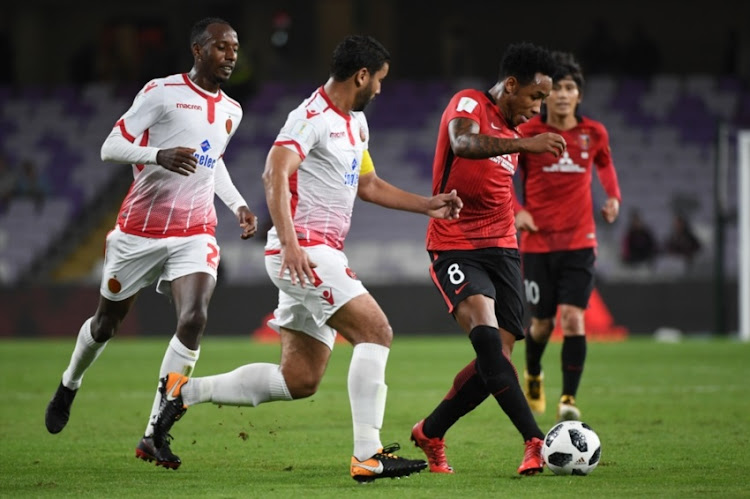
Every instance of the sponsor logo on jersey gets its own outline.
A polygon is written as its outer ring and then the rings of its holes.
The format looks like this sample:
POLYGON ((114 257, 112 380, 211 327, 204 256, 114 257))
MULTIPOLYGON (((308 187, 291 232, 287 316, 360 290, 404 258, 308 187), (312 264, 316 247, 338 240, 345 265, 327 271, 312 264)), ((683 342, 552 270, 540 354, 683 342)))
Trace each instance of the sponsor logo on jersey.
MULTIPOLYGON (((202 154, 194 153, 194 156, 197 160, 198 166, 204 166, 212 170, 215 166, 218 158, 214 158, 207 154, 202 154)), ((208 140, 204 140, 200 145, 201 149, 204 153, 208 152, 212 148, 208 140)))
POLYGON ((143 92, 144 94, 153 89, 157 87, 157 86, 156 82, 151 82, 144 88, 143 92))
POLYGON ((550 173, 554 172, 569 173, 585 173, 586 169, 573 162, 569 155, 569 154, 566 150, 562 156, 557 163, 547 166, 543 166, 542 171, 550 173))
POLYGON ((340 131, 338 132, 331 132, 330 134, 330 138, 335 139, 342 138, 346 136, 346 132, 344 131, 340 131))
POLYGON ((334 303, 334 299, 332 291, 333 290, 329 288, 329 289, 324 290, 321 297, 331 305, 335 304, 334 303))
POLYGON ((179 103, 179 102, 175 104, 178 109, 197 110, 199 111, 202 110, 202 106, 198 105, 199 104, 179 103))
POLYGON ((351 172, 345 173, 344 176, 344 185, 353 187, 357 186, 358 182, 359 175, 358 170, 358 163, 356 158, 354 158, 351 165, 351 172))
POLYGON ((487 158, 491 161, 499 165, 508 171, 512 174, 515 172, 515 167, 511 153, 510 154, 498 156, 487 158))
POLYGON ((306 109, 306 115, 307 119, 311 119, 311 118, 320 114, 319 111, 312 109, 306 109))

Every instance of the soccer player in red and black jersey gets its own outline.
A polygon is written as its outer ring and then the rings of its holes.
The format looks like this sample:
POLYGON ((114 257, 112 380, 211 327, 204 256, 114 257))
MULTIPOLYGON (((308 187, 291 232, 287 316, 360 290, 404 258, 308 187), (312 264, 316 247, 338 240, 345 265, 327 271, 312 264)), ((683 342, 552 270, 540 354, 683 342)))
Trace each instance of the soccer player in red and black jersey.
POLYGON ((553 132, 564 136, 568 149, 560 156, 549 154, 520 154, 519 166, 523 189, 523 205, 517 204, 516 227, 522 231, 520 248, 522 253, 524 284, 532 318, 526 341, 526 366, 524 391, 532 411, 543 414, 545 406, 541 358, 554 327, 555 317, 559 309, 563 337, 562 354, 562 395, 558 404, 557 420, 581 419, 575 399, 586 357, 584 311, 594 287, 594 271, 596 240, 591 188, 593 166, 608 197, 600 212, 607 223, 614 222, 619 213, 620 192, 609 146, 608 132, 602 124, 576 113, 582 97, 584 79, 580 66, 571 54, 555 52, 553 56, 558 66, 544 114, 537 116, 518 128, 526 136, 553 132))
POLYGON ((515 369, 510 359, 514 342, 524 336, 522 321, 523 311, 521 270, 514 221, 512 174, 516 171, 519 152, 547 153, 558 158, 565 150, 565 140, 557 133, 545 133, 523 139, 515 128, 539 113, 543 101, 551 90, 554 65, 550 52, 529 42, 510 45, 504 54, 497 83, 486 92, 468 89, 455 94, 444 111, 440 124, 433 167, 433 195, 457 189, 464 203, 460 218, 452 221, 431 220, 428 225, 426 245, 432 261, 430 273, 450 312, 471 341, 476 357, 456 375, 449 392, 427 418, 418 422, 412 430, 412 440, 427 454, 431 472, 452 473, 444 453, 444 434, 458 419, 472 410, 491 394, 524 438, 526 450, 518 473, 529 475, 542 471, 544 463, 541 452, 544 435, 535 421, 524 395, 515 369))

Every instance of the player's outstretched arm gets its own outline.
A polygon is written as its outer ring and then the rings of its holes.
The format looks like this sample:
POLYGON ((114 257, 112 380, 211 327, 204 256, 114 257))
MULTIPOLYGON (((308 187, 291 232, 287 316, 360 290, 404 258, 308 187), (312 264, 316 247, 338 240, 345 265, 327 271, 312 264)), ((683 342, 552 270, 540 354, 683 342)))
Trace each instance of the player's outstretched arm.
POLYGON ((425 214, 435 218, 453 219, 458 218, 463 202, 454 190, 449 193, 445 193, 430 197, 423 196, 403 190, 379 178, 374 170, 359 177, 358 196, 363 200, 388 208, 425 214))
POLYGON ((549 152, 558 157, 566 148, 565 140, 561 135, 553 133, 544 133, 530 138, 501 138, 479 133, 480 129, 478 122, 465 118, 455 118, 448 124, 451 148, 456 156, 471 159, 482 159, 507 154, 526 152, 531 153, 540 153, 549 152))

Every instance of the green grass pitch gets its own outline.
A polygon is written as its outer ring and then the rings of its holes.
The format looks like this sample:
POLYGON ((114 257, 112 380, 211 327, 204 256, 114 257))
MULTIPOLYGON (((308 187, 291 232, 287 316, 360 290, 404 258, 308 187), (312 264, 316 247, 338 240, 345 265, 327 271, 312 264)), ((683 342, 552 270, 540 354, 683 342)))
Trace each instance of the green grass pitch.
MULTIPOLYGON (((351 417, 346 392, 346 375, 352 347, 337 345, 319 392, 309 399, 265 404, 255 408, 218 407, 210 404, 192 407, 173 429, 173 449, 184 461, 179 471, 166 470, 134 458, 134 448, 143 431, 156 384, 157 372, 168 339, 115 338, 87 374, 73 407, 71 421, 61 434, 49 435, 44 426, 44 410, 69 359, 74 340, 0 340, 0 496, 5 497, 359 497, 509 497, 513 498, 750 497, 750 345, 722 339, 659 343, 647 338, 633 338, 618 343, 589 343, 588 360, 578 399, 585 420, 596 430, 602 441, 602 462, 589 477, 557 477, 549 471, 529 478, 515 474, 524 449, 520 437, 494 399, 489 399, 450 430, 446 436, 448 458, 457 472, 452 476, 424 473, 400 480, 385 479, 361 486, 349 477, 348 466, 352 445, 351 417)), ((456 337, 396 337, 386 373, 389 389, 382 443, 400 442, 404 457, 422 456, 409 440, 411 426, 427 414, 445 395, 456 372, 473 356, 468 339, 456 337)), ((196 375, 220 373, 253 361, 277 362, 279 347, 237 338, 205 337, 196 375)), ((549 411, 537 419, 544 432, 554 424, 554 403, 560 391, 559 343, 550 344, 544 358, 549 411)), ((519 342, 512 358, 522 372, 524 344, 519 342)))

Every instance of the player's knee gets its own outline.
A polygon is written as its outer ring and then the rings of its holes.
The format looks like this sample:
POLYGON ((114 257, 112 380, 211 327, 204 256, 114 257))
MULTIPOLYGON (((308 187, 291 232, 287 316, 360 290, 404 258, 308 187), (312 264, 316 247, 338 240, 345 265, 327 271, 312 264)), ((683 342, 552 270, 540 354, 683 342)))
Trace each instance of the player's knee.
POLYGON ((393 337, 393 332, 391 327, 387 320, 381 322, 364 324, 349 332, 350 339, 354 345, 362 343, 372 343, 384 346, 390 348, 393 337))
POLYGON ((393 331, 390 325, 387 321, 378 324, 373 327, 371 335, 372 339, 368 342, 374 343, 388 347, 390 348, 393 337, 393 331))
POLYGON ((565 335, 581 335, 585 333, 584 316, 583 310, 571 307, 563 307, 560 316, 561 327, 565 335))
POLYGON ((532 336, 535 340, 539 340, 543 341, 549 338, 553 331, 554 327, 554 318, 540 319, 532 318, 531 326, 530 331, 532 336))
POLYGON ((206 311, 198 308, 192 308, 188 310, 182 311, 178 319, 178 335, 184 335, 196 338, 199 338, 202 334, 205 328, 207 321, 207 315, 206 311))
POLYGON ((91 322, 90 329, 92 338, 98 343, 105 342, 112 338, 119 330, 122 320, 113 318, 108 316, 101 316, 97 317, 95 316, 91 322))
POLYGON ((292 379, 286 379, 287 387, 292 398, 295 399, 300 399, 309 397, 316 393, 320 383, 320 379, 313 376, 297 376, 292 379))

